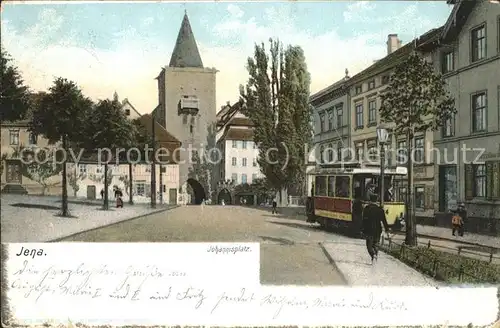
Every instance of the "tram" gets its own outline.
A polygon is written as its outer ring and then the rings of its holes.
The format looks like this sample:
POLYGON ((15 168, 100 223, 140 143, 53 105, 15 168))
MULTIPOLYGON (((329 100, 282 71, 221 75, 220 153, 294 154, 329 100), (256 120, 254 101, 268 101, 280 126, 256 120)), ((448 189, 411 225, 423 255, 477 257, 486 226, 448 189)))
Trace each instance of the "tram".
MULTIPOLYGON (((307 174, 307 181, 310 188, 306 207, 307 213, 307 222, 318 222, 324 229, 339 228, 347 229, 350 235, 358 237, 361 233, 363 208, 369 203, 369 196, 371 192, 380 194, 380 166, 363 166, 358 163, 343 163, 317 166, 307 174)), ((384 208, 388 224, 391 229, 396 231, 402 229, 404 222, 405 204, 401 196, 393 191, 398 188, 394 188, 395 183, 407 175, 407 169, 402 167, 384 169, 384 208)))

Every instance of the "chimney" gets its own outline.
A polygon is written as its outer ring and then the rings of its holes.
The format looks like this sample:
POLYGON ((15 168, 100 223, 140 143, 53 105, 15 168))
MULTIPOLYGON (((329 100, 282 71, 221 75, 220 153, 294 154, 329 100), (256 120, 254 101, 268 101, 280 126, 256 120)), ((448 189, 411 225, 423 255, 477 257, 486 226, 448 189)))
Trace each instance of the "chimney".
POLYGON ((389 55, 397 50, 401 47, 402 43, 403 42, 399 39, 397 34, 390 34, 388 35, 387 46, 387 55, 389 55))

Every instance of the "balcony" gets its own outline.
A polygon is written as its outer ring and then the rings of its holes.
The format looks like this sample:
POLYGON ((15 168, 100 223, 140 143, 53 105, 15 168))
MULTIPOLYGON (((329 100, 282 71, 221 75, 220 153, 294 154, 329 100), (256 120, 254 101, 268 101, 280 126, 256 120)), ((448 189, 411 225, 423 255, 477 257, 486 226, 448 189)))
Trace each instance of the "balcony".
POLYGON ((195 96, 181 96, 183 97, 179 100, 178 107, 178 115, 197 115, 197 114, 199 110, 199 99, 195 96))

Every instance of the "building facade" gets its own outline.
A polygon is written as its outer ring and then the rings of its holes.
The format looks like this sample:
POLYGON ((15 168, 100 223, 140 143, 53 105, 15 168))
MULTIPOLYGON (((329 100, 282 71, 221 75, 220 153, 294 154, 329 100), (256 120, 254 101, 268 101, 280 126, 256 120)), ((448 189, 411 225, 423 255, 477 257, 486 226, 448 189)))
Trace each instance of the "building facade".
POLYGON ((500 43, 500 5, 485 1, 456 1, 452 12, 443 30, 441 44, 436 56, 438 61, 436 67, 446 80, 450 92, 454 98, 457 111, 456 117, 445 124, 444 128, 434 134, 434 145, 442 157, 436 163, 435 179, 438 190, 434 199, 436 213, 443 213, 451 208, 455 208, 458 202, 465 202, 471 219, 480 227, 493 229, 500 219, 500 43))
MULTIPOLYGON (((427 60, 432 60, 432 50, 436 47, 442 28, 437 28, 430 31, 401 47, 402 42, 398 39, 396 34, 389 34, 387 42, 388 55, 379 60, 369 67, 354 76, 349 80, 351 101, 350 105, 351 109, 351 148, 354 159, 362 163, 379 163, 379 152, 380 146, 378 142, 376 130, 381 121, 379 111, 381 104, 381 96, 390 81, 390 77, 395 67, 406 59, 413 51, 417 51, 424 55, 427 60)), ((417 218, 424 219, 432 218, 434 214, 434 160, 430 151, 433 145, 433 131, 417 132, 412 145, 414 152, 414 197, 415 210, 417 218)), ((406 136, 390 133, 387 146, 386 165, 391 166, 405 165, 402 161, 404 152, 407 148, 406 136)), ((406 195, 406 178, 394 182, 395 198, 404 202, 406 195)), ((388 124, 389 131, 393 129, 394 125, 388 124)))
POLYGON ((157 78, 158 84, 159 105, 155 117, 162 126, 180 140, 182 144, 180 155, 179 171, 181 188, 180 192, 187 198, 187 183, 191 185, 198 203, 207 198, 208 191, 204 190, 200 183, 188 177, 189 170, 193 165, 190 161, 190 148, 199 152, 208 145, 215 145, 215 135, 210 132, 216 121, 216 69, 204 67, 187 14, 185 13, 169 65, 163 68, 157 78))
POLYGON ((313 144, 314 158, 315 162, 320 163, 326 162, 330 163, 345 160, 351 143, 350 136, 351 129, 350 128, 351 121, 350 108, 350 97, 348 83, 349 78, 347 68, 345 78, 316 93, 310 97, 311 103, 313 107, 312 121, 313 125, 313 144))

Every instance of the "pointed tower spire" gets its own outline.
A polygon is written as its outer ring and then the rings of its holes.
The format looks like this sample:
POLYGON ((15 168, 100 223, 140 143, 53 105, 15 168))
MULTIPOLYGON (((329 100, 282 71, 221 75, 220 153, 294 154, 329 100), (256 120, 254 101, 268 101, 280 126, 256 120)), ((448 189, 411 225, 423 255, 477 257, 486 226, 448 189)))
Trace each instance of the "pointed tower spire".
POLYGON ((195 38, 191 28, 189 20, 186 11, 180 28, 175 46, 172 55, 169 66, 172 67, 196 67, 203 68, 203 65, 200 54, 198 50, 195 38))

